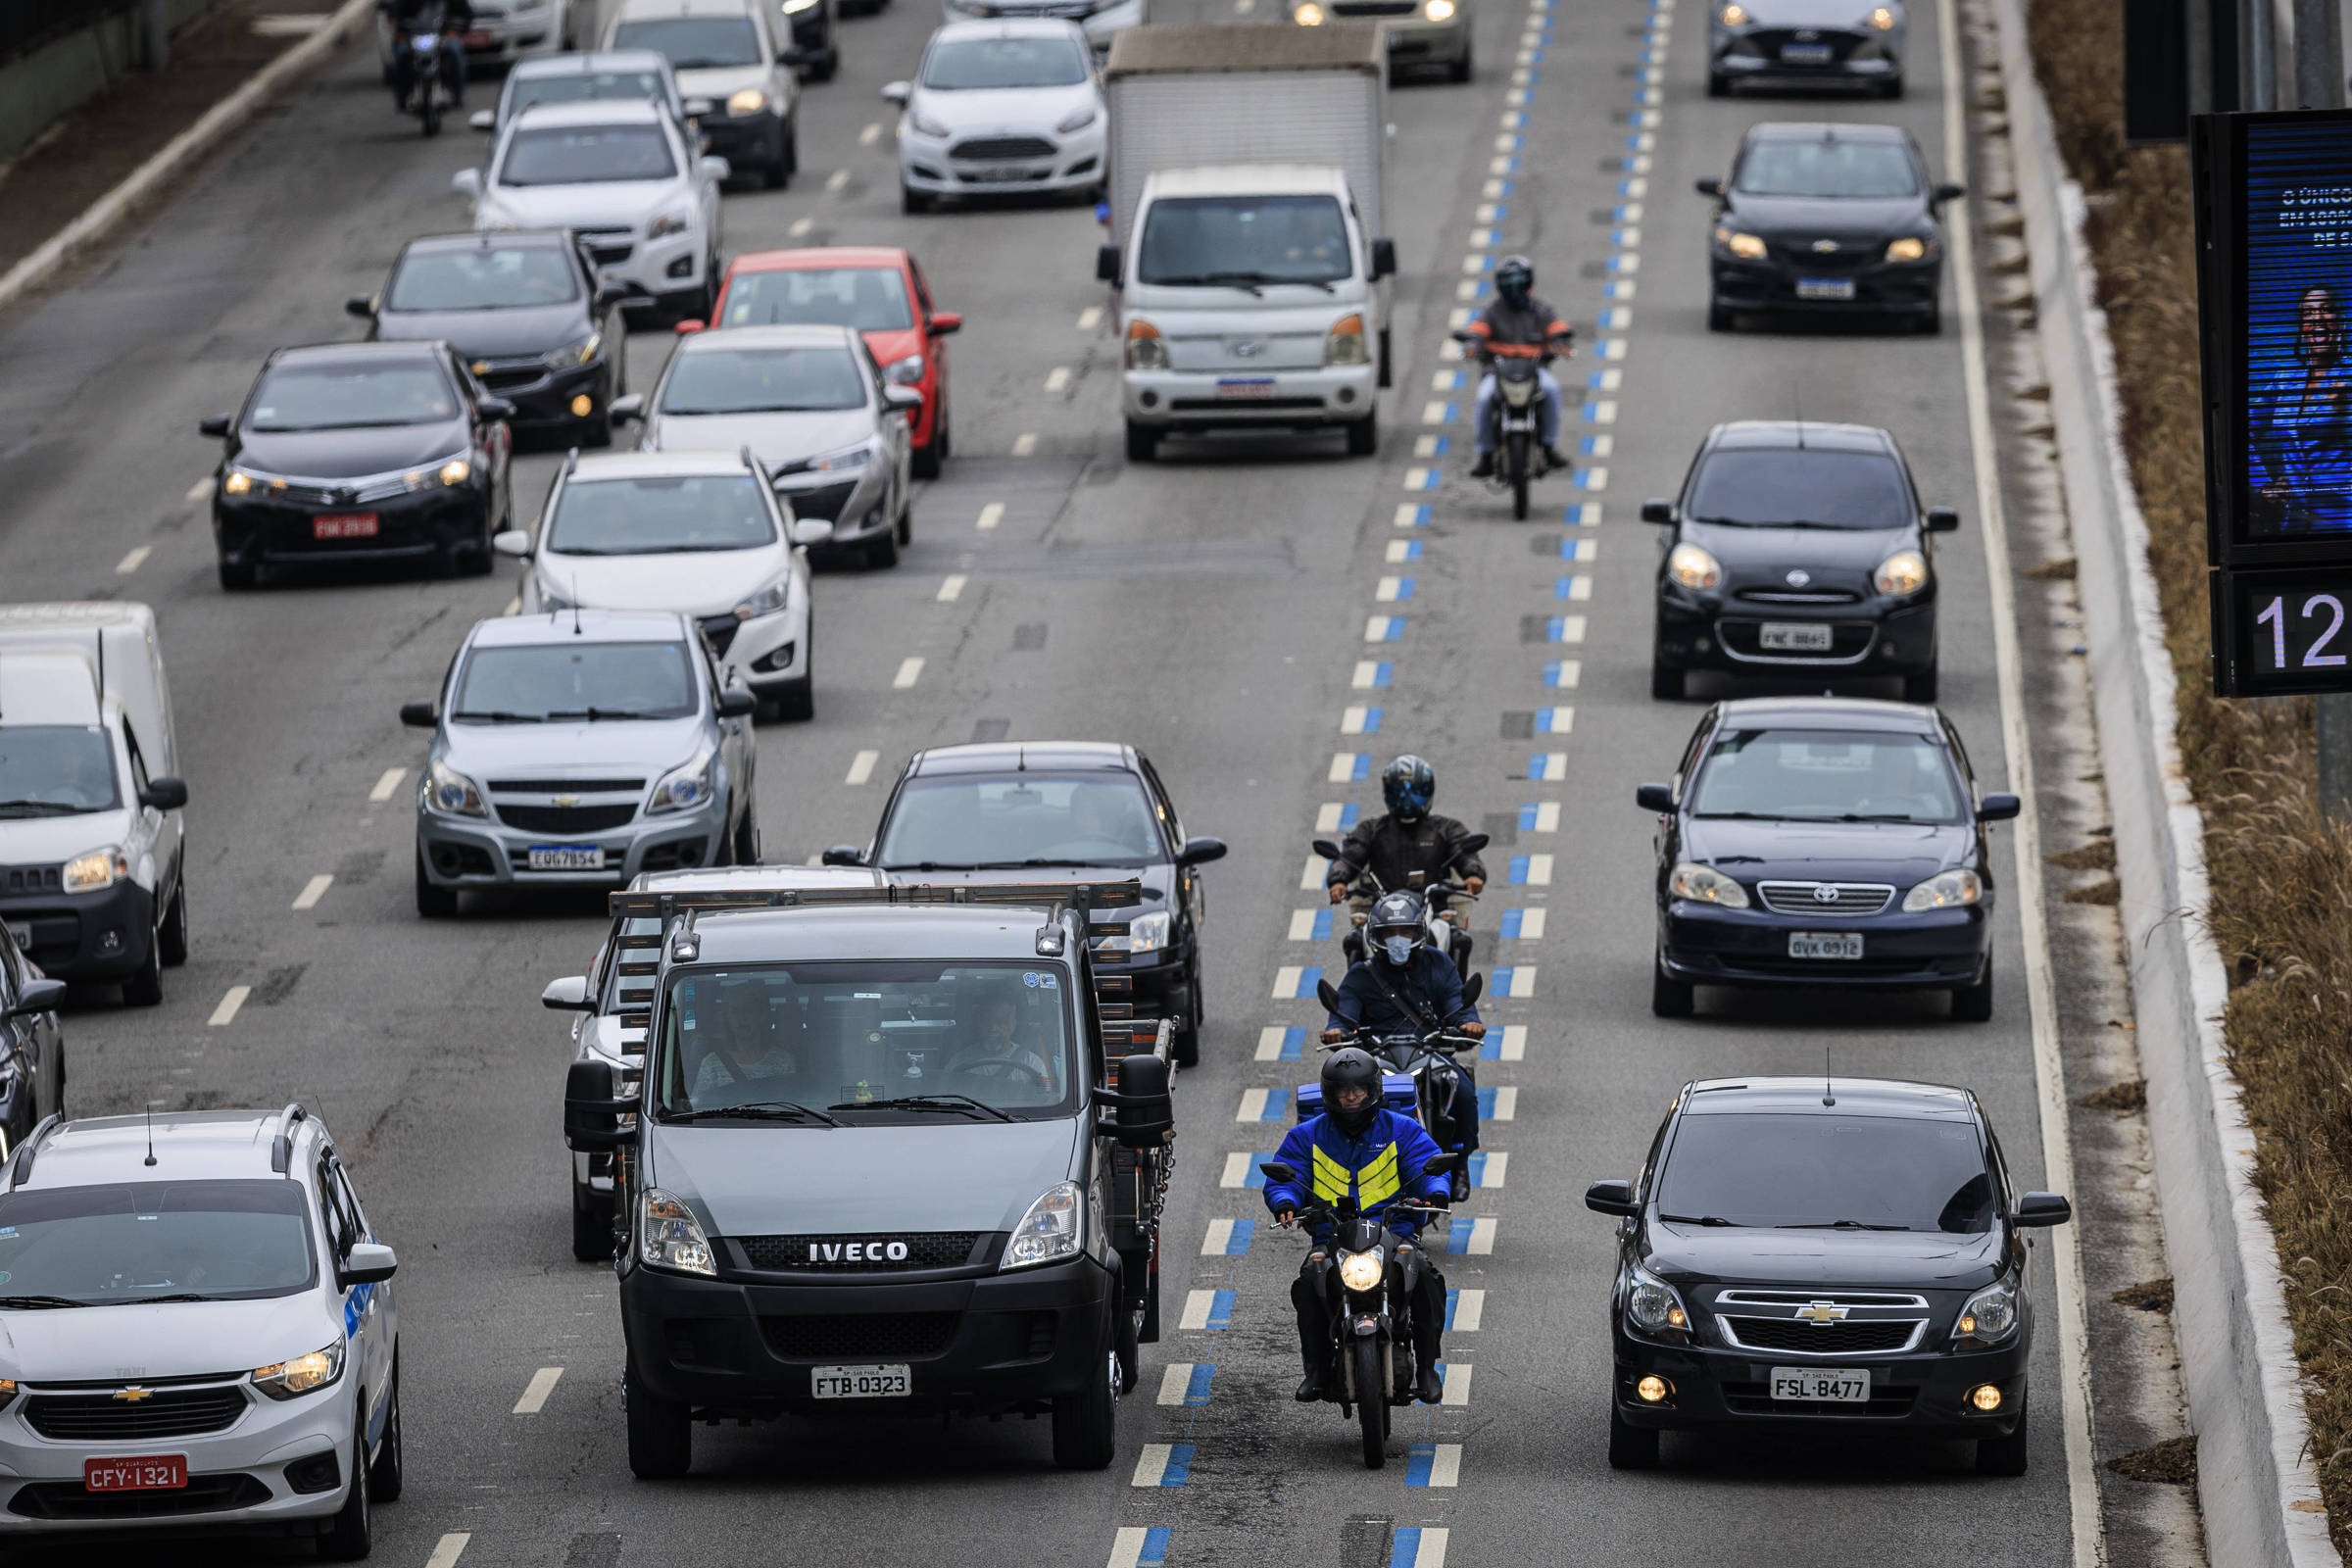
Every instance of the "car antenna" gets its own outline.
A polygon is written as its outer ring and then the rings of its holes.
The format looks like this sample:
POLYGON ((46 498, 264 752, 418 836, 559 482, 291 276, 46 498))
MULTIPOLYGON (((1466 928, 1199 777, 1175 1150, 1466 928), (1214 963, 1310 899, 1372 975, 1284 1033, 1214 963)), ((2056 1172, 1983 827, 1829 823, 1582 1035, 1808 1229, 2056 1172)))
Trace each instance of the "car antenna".
POLYGON ((574 631, 576 637, 584 634, 580 618, 580 608, 576 603, 572 606, 574 617, 574 631))
POLYGON ((152 1130, 152 1102, 145 1106, 147 1152, 143 1163, 147 1167, 154 1167, 158 1163, 154 1152, 152 1130))
POLYGON ((1831 1060, 1832 1047, 1825 1043, 1824 1049, 1825 1062, 1824 1091, 1821 1103, 1825 1106, 1835 1106, 1836 1102, 1831 1074, 1831 1060))

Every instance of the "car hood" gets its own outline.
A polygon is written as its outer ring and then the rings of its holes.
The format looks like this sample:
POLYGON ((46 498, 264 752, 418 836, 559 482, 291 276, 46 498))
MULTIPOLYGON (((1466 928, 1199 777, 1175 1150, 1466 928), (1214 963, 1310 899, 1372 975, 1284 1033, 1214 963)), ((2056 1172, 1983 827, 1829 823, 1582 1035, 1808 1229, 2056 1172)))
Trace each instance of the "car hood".
POLYGON ((886 368, 899 359, 922 353, 925 343, 925 334, 916 327, 864 330, 861 334, 868 349, 878 364, 886 368))
POLYGON ((502 779, 547 778, 552 789, 560 779, 643 774, 649 785, 662 772, 689 760, 706 738, 705 720, 699 713, 671 719, 581 721, 530 724, 451 723, 444 727, 441 755, 448 765, 481 784, 494 777, 502 779))
POLYGON ((736 452, 747 446, 773 472, 784 465, 851 447, 876 434, 872 410, 860 409, 711 416, 654 415, 641 443, 641 450, 736 452))
POLYGON ((537 186, 492 186, 484 204, 514 218, 521 227, 637 228, 661 210, 690 203, 690 193, 681 180, 675 178, 537 186))
POLYGON ((786 572, 791 547, 775 543, 752 549, 661 555, 583 557, 543 554, 537 566, 543 580, 565 599, 589 609, 671 611, 695 616, 724 614, 786 572))
POLYGON ((917 1125, 829 1128, 773 1124, 734 1127, 653 1125, 651 1153, 652 1183, 690 1202, 715 1236, 900 1231, 1010 1231, 1041 1193, 1072 1177, 1079 1121, 968 1122, 941 1114, 917 1125))
POLYGON ((1924 231, 1929 225, 1925 195, 1888 199, 1785 197, 1734 193, 1727 202, 1727 220, 1732 226, 1789 243, 1828 239, 1839 242, 1880 241, 1897 234, 1924 231))
POLYGON ((1004 89, 970 89, 944 91, 918 88, 909 106, 910 111, 945 125, 954 134, 1004 132, 1058 134, 1054 128, 1065 117, 1082 108, 1101 108, 1093 85, 1083 82, 1067 86, 1004 89))
POLYGON ((419 466, 468 452, 471 436, 464 420, 450 420, 380 427, 335 428, 306 431, 240 431, 233 461, 261 472, 298 477, 338 478, 370 475, 419 466))
POLYGON ((1715 866, 1743 882, 1770 879, 1881 882, 1893 884, 1899 892, 1951 866, 1968 863, 1973 850, 1974 830, 1966 824, 1843 823, 1778 822, 1689 816, 1683 822, 1682 858, 1715 866))
POLYGON ((1646 1248, 1645 1266, 1671 1283, 1858 1288, 1975 1289, 1998 1278, 2004 1259, 2004 1239, 1998 1230, 1975 1236, 1853 1231, 1839 1232, 1699 1228, 1649 1221, 1640 1238, 1646 1248))
POLYGON ((308 1291, 263 1299, 0 1312, 0 1374, 24 1382, 123 1380, 134 1381, 245 1372, 310 1352, 341 1337, 344 1325, 323 1307, 318 1293, 308 1291))
POLYGON ((0 819, 0 863, 22 865, 57 863, 111 844, 121 844, 131 831, 130 808, 121 807, 112 809, 62 816, 0 819))
POLYGON ((1855 29, 1859 21, 1868 15, 1871 0, 1753 0, 1745 8, 1750 15, 1752 27, 1760 28, 1808 27, 1844 31, 1855 29))
POLYGON ((376 318, 373 336, 380 340, 445 340, 466 358, 502 358, 543 353, 580 341, 591 329, 583 302, 576 300, 562 304, 504 309, 434 312, 382 312, 376 318))

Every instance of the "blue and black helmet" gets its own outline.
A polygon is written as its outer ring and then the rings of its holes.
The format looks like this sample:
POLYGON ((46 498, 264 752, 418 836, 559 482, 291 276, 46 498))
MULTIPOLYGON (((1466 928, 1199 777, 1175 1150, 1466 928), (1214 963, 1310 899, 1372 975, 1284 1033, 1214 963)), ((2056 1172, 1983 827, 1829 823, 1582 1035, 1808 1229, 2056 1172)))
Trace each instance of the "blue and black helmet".
POLYGON ((1382 773, 1382 788, 1384 800, 1391 813, 1406 825, 1416 824, 1427 814, 1434 800, 1435 788, 1435 771, 1425 760, 1410 754, 1396 758, 1382 773))

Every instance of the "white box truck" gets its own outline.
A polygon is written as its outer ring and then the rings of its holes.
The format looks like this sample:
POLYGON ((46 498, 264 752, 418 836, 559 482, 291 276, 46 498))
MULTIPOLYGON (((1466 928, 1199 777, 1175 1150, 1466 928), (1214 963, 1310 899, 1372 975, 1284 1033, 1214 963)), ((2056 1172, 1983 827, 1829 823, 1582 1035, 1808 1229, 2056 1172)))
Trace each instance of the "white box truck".
POLYGON ((1377 449, 1377 388, 1390 383, 1387 277, 1395 269, 1393 242, 1385 236, 1386 56, 1381 24, 1332 23, 1321 25, 1136 26, 1115 35, 1104 76, 1109 115, 1109 220, 1112 237, 1098 257, 1098 275, 1118 290, 1127 457, 1148 462, 1169 432, 1256 427, 1342 428, 1353 455, 1377 449))
POLYGON ((125 1002, 142 1006, 161 1002, 161 968, 185 961, 188 942, 181 809, 186 800, 164 667, 150 607, 132 602, 0 605, 0 911, 19 947, 49 976, 70 981, 120 983, 125 1002))

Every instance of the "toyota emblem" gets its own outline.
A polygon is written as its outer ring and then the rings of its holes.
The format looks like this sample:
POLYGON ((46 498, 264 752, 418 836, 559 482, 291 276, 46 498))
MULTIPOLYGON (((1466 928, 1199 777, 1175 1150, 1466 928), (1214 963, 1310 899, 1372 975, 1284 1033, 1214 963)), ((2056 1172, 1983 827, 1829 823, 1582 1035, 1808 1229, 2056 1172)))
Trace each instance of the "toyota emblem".
POLYGON ((1838 903, 1840 898, 1838 890, 1834 886, 1826 884, 1815 884, 1811 895, 1816 904, 1831 905, 1838 903))
POLYGON ((1809 584, 1811 580, 1809 572, 1801 568, 1788 570, 1784 579, 1789 587, 1801 588, 1809 584))

